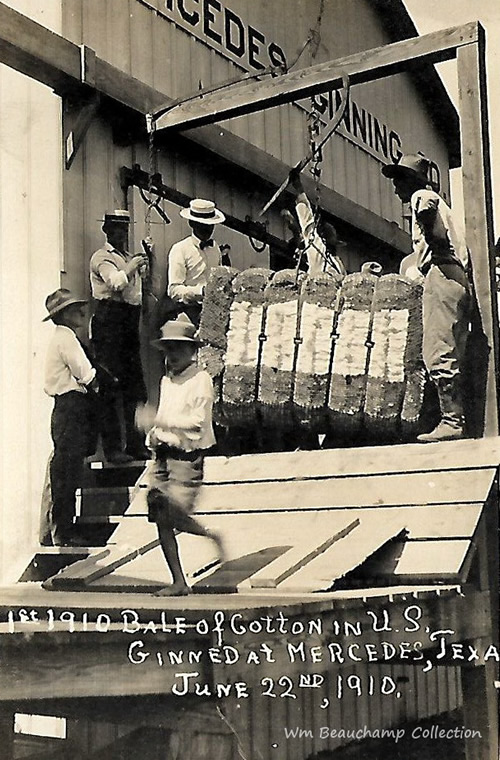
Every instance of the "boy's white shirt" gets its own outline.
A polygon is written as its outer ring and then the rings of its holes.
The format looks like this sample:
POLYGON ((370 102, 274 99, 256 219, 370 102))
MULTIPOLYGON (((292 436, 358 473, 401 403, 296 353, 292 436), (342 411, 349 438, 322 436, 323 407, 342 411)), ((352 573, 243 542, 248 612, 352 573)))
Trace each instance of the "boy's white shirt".
POLYGON ((215 436, 213 431, 212 416, 214 393, 211 377, 207 372, 192 364, 177 375, 166 374, 161 381, 159 403, 154 426, 147 435, 146 446, 153 447, 155 441, 180 448, 187 452, 200 449, 207 449, 215 444, 215 436))

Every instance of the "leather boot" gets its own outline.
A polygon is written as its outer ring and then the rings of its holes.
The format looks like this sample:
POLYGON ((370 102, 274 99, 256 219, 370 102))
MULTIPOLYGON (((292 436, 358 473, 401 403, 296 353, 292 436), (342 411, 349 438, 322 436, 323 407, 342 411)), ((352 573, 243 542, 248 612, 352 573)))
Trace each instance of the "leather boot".
POLYGON ((460 377, 456 376, 452 378, 439 378, 436 383, 438 394, 441 413, 441 420, 435 429, 429 433, 425 433, 418 436, 417 441, 422 443, 426 443, 460 439, 464 437, 464 426, 463 407, 460 386, 460 377))

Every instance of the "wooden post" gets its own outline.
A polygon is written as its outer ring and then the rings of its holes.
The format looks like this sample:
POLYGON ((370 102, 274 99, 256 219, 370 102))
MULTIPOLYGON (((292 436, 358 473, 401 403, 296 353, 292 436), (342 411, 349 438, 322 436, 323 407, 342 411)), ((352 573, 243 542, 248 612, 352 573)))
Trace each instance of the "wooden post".
POLYGON ((491 661, 485 665, 461 668, 461 678, 464 707, 464 729, 472 734, 465 738, 466 760, 498 760, 498 717, 496 701, 496 691, 494 683, 495 675, 495 669, 491 661))
POLYGON ((478 22, 478 40, 476 44, 457 48, 457 63, 460 112, 463 189, 466 233, 467 241, 472 258, 475 294, 477 301, 473 326, 471 360, 473 367, 470 374, 473 384, 473 396, 476 401, 472 422, 475 435, 498 435, 498 320, 493 253, 493 224, 491 190, 491 180, 485 62, 485 36, 483 27, 478 22))
POLYGON ((10 712, 0 712, 0 745, 2 748, 2 756, 3 760, 13 760, 14 756, 13 749, 14 751, 14 714, 10 712))

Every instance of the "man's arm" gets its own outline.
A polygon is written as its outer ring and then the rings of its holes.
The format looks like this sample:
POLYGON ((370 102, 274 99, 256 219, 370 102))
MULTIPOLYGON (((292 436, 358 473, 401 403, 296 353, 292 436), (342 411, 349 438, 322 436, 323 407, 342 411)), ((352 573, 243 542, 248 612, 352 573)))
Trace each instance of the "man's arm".
POLYGON ((97 257, 92 263, 94 270, 111 291, 122 291, 130 282, 139 268, 147 265, 147 258, 141 254, 137 254, 129 260, 123 270, 119 269, 114 262, 104 257, 97 257))

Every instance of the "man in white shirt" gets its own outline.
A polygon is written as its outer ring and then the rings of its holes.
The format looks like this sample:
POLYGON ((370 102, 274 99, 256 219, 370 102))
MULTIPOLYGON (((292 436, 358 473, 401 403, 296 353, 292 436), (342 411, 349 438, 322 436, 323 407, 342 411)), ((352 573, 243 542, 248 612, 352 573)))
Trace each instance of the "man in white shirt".
POLYGON ((86 301, 75 297, 69 290, 60 288, 46 298, 48 314, 44 321, 51 319, 56 326, 47 354, 46 361, 44 391, 55 399, 51 422, 51 432, 54 450, 49 466, 51 494, 51 506, 47 521, 53 545, 78 545, 78 540, 74 532, 73 522, 75 514, 75 491, 81 484, 82 469, 89 441, 89 420, 90 414, 88 388, 96 389, 95 378, 96 373, 75 333, 84 323, 86 301))
POLYGON ((199 324, 202 300, 210 269, 221 265, 222 257, 219 245, 214 241, 212 236, 216 225, 225 221, 225 216, 211 200, 195 199, 190 202, 189 207, 181 210, 180 215, 188 221, 193 233, 190 236, 174 244, 170 250, 168 257, 168 279, 167 294, 172 303, 171 315, 164 314, 165 319, 173 319, 182 312, 186 313, 194 324, 199 324))
POLYGON ((145 459, 148 455, 141 437, 135 428, 134 416, 137 403, 145 401, 147 396, 141 362, 139 328, 142 298, 142 277, 147 274, 148 260, 144 254, 131 254, 127 251, 130 216, 126 210, 116 210, 105 214, 102 228, 107 238, 106 244, 92 255, 90 262, 90 280, 92 293, 96 306, 91 325, 91 340, 96 360, 108 373, 100 381, 101 421, 101 430, 104 455, 108 461, 119 464, 135 459, 145 459), (122 401, 126 440, 126 451, 122 452, 122 437, 119 410, 122 401))
POLYGON ((461 372, 464 362, 470 320, 471 292, 468 276, 469 256, 463 229, 450 207, 432 188, 428 181, 429 163, 426 158, 416 155, 402 156, 400 163, 383 166, 382 173, 392 179, 395 192, 402 201, 411 204, 413 249, 416 267, 424 277, 423 310, 423 358, 429 375, 437 389, 441 413, 441 421, 433 431, 418 436, 418 440, 423 443, 460 438, 464 437, 464 422, 461 372))

